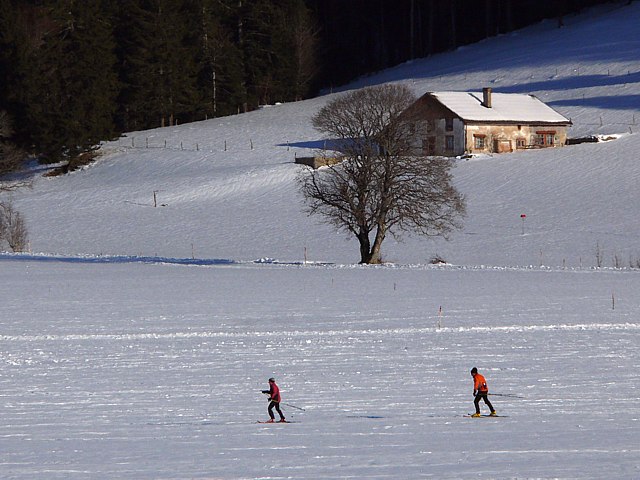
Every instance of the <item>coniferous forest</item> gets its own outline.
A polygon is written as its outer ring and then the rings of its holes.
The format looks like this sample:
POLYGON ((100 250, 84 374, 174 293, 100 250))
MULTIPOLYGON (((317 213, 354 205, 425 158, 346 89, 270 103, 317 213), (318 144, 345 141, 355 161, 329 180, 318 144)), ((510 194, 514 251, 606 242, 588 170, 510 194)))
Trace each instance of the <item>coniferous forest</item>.
POLYGON ((43 163, 70 160, 125 131, 140 130, 238 113, 256 108, 262 104, 299 100, 364 74, 520 28, 546 18, 556 19, 560 28, 566 15, 604 0, 122 0, 0 0, 0 167, 5 153, 17 149, 38 156, 43 163))

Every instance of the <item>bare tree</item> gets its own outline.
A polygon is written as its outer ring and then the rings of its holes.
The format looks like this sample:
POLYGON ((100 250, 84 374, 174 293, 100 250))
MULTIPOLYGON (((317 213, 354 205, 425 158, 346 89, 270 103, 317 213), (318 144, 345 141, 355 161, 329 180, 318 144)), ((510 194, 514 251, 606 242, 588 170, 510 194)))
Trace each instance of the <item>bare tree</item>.
POLYGON ((621 255, 616 252, 614 252, 612 256, 612 263, 614 268, 619 269, 623 268, 623 260, 621 255))
POLYGON ((0 202, 0 244, 5 243, 15 252, 21 252, 26 250, 28 245, 28 234, 25 222, 21 214, 14 209, 11 202, 0 202))
POLYGON ((334 139, 344 158, 343 162, 320 170, 303 172, 300 177, 301 190, 306 200, 308 213, 321 215, 338 229, 356 235, 360 245, 360 263, 381 263, 381 246, 388 233, 399 239, 404 232, 433 236, 438 235, 445 236, 459 226, 458 220, 465 212, 464 199, 452 186, 450 170, 453 165, 448 158, 414 157, 411 153, 411 128, 400 116, 415 101, 415 97, 407 87, 400 85, 383 85, 354 91, 343 95, 328 103, 312 119, 314 127, 334 139))

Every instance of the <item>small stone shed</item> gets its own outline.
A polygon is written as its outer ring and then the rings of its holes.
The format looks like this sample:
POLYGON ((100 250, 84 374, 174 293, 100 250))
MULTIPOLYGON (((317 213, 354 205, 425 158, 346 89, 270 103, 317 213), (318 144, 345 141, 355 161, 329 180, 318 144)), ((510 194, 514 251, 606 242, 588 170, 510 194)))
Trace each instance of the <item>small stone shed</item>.
POLYGON ((301 164, 309 166, 315 169, 326 166, 334 165, 340 163, 343 159, 342 157, 313 156, 309 157, 295 157, 295 164, 301 164))
POLYGON ((473 153, 497 153, 510 152, 520 149, 556 147, 564 146, 567 139, 567 131, 572 122, 532 95, 516 94, 494 93, 491 88, 484 88, 481 93, 471 92, 429 92, 421 97, 403 113, 403 120, 409 123, 414 140, 413 145, 415 154, 422 156, 457 156, 473 153))

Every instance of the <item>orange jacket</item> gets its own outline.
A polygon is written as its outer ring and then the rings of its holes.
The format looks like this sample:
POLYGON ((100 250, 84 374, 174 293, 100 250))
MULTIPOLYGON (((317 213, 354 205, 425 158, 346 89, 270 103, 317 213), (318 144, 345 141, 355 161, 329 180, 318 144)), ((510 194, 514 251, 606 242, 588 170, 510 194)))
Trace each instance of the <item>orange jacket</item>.
POLYGON ((485 377, 478 373, 474 375, 474 391, 486 393, 488 390, 485 377))

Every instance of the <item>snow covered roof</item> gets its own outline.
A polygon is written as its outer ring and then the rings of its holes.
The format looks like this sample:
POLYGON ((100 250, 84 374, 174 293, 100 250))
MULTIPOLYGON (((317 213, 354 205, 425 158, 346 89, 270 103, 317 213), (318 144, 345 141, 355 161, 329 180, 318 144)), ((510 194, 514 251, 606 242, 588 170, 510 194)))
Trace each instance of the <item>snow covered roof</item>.
POLYGON ((464 120, 473 121, 539 123, 570 123, 570 121, 534 96, 521 94, 491 93, 491 108, 485 107, 483 103, 483 93, 447 91, 449 92, 431 92, 430 94, 446 107, 464 120))

